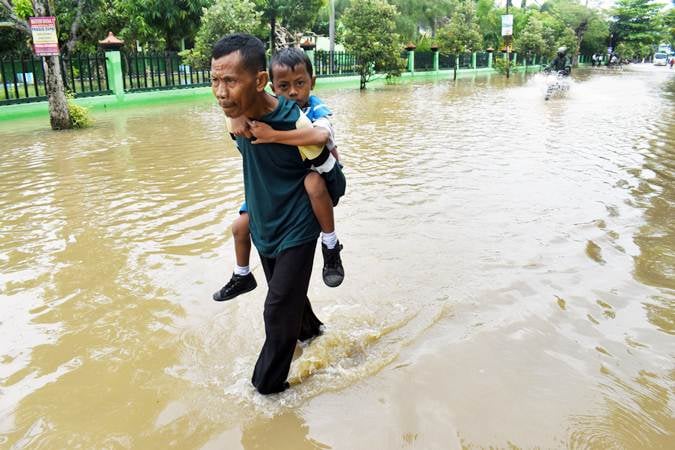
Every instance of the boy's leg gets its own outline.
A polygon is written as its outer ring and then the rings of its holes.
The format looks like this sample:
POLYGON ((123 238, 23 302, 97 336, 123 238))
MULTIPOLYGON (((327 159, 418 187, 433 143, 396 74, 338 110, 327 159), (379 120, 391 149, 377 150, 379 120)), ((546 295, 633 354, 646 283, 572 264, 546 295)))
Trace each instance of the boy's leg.
POLYGON ((261 394, 269 394, 285 390, 288 386, 286 380, 297 340, 301 335, 308 337, 320 334, 320 321, 314 314, 307 296, 307 292, 310 279, 315 248, 315 241, 283 251, 277 258, 267 258, 261 255, 260 259, 268 282, 268 291, 264 306, 265 340, 253 372, 252 383, 261 394))
POLYGON ((322 176, 315 172, 310 172, 305 178, 304 183, 315 215, 322 230, 321 241, 322 239, 322 252, 324 260, 324 264, 322 272, 324 283, 330 287, 337 287, 344 281, 344 270, 340 256, 340 252, 343 248, 339 241, 335 231, 333 205, 337 203, 337 198, 334 200, 328 190, 326 181, 322 176))
POLYGON ((248 213, 242 212, 239 216, 232 224, 232 232, 234 240, 236 263, 232 276, 229 282, 218 291, 213 294, 214 301, 225 301, 252 290, 257 287, 257 283, 249 267, 251 244, 249 228, 249 220, 248 213))
POLYGON ((249 227, 249 218, 248 213, 241 213, 237 219, 232 224, 232 232, 234 240, 236 263, 239 269, 240 267, 246 273, 237 273, 237 270, 234 272, 240 275, 245 275, 248 273, 251 248, 251 241, 249 227))
POLYGON ((323 233, 333 233, 335 230, 333 206, 333 202, 326 187, 326 183, 318 172, 311 172, 304 178, 304 184, 311 203, 312 208, 323 233))

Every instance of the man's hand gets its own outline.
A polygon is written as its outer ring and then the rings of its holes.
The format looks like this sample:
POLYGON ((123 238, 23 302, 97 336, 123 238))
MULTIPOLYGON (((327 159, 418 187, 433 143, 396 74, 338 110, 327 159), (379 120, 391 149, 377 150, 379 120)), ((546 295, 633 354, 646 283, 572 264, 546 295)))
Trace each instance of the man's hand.
POLYGON ((277 142, 275 139, 275 130, 267 124, 262 122, 256 121, 247 121, 248 129, 252 135, 256 139, 251 142, 257 144, 273 143, 277 142))
POLYGON ((251 140, 252 136, 250 131, 247 118, 244 116, 234 118, 230 118, 231 132, 233 134, 236 136, 245 137, 251 140))

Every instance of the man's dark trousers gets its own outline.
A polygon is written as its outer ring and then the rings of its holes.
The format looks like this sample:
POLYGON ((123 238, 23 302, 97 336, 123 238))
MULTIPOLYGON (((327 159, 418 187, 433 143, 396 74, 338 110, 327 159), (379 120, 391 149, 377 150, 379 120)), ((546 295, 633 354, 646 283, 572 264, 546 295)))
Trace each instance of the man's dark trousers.
POLYGON ((255 367, 252 379, 253 384, 262 395, 283 391, 288 386, 286 382, 297 340, 305 340, 318 335, 322 324, 313 312, 307 295, 316 245, 316 240, 312 242, 288 249, 282 252, 275 258, 260 257, 268 285, 268 291, 264 307, 264 318, 266 338, 255 367))

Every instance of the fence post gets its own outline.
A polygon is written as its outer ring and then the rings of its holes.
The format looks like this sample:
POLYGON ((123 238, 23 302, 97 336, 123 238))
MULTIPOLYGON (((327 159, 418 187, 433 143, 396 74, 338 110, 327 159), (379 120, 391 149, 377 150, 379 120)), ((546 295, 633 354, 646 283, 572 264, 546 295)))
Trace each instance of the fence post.
POLYGON ((313 67, 316 67, 315 54, 315 52, 313 48, 311 49, 305 49, 305 53, 306 55, 312 63, 313 67))
POLYGON ((491 50, 488 54, 488 68, 492 68, 493 64, 493 53, 491 50))
POLYGON ((437 72, 439 71, 439 48, 437 47, 433 47, 432 45, 433 59, 433 69, 436 73, 437 72))
POLYGON ((410 43, 406 46, 407 54, 407 71, 411 73, 414 73, 414 51, 416 47, 414 44, 410 43))
POLYGON ((108 79, 108 83, 109 87, 120 101, 124 99, 124 92, 123 77, 121 55, 120 51, 105 51, 106 59, 106 64, 108 79))
POLYGON ((476 52, 472 52, 472 68, 475 70, 477 67, 477 54, 476 52))

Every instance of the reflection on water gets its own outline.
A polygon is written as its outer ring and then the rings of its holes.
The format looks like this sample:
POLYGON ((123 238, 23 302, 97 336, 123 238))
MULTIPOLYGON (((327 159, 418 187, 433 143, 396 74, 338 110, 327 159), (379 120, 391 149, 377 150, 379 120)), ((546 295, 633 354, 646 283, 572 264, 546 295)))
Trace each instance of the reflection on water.
MULTIPOLYGON (((674 192, 675 82, 668 71, 638 66, 619 74, 603 70, 580 72, 567 95, 544 102, 540 77, 505 79, 498 77, 372 87, 364 93, 351 90, 318 92, 332 108, 351 189, 336 211, 338 231, 345 246, 346 281, 339 289, 328 289, 320 282, 318 259, 309 293, 318 315, 327 325, 326 334, 298 351, 291 369, 292 388, 278 396, 260 397, 249 384, 251 371, 263 339, 262 308, 265 286, 224 305, 210 301, 210 293, 229 277, 234 256, 229 226, 243 197, 239 156, 223 129, 223 117, 210 99, 99 115, 95 128, 77 132, 41 132, 42 123, 26 122, 2 126, 0 174, 0 448, 237 448, 250 449, 558 447, 581 448, 667 448, 674 441, 673 408, 675 309, 674 192)), ((255 275, 264 278, 255 258, 255 275)))

